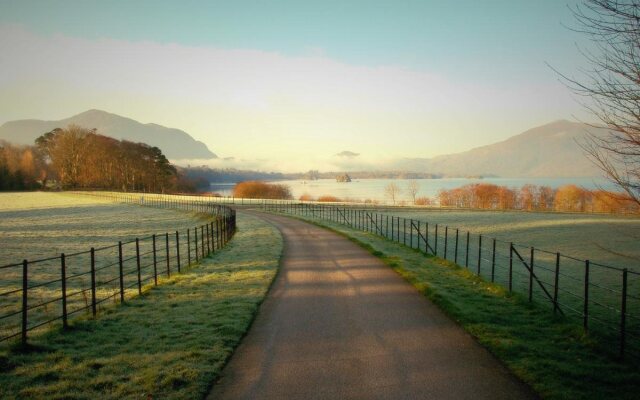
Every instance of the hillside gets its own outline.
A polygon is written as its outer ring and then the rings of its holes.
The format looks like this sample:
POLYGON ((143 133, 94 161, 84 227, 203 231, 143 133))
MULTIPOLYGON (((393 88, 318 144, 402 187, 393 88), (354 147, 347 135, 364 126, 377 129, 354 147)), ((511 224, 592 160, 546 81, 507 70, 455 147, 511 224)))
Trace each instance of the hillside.
POLYGON ((56 128, 64 128, 71 124, 77 125, 91 129, 96 128, 98 133, 118 139, 146 143, 150 145, 159 147, 169 159, 207 159, 218 158, 215 154, 209 150, 205 144, 192 138, 189 134, 181 130, 170 128, 155 124, 142 124, 132 119, 98 110, 90 110, 60 121, 26 120, 11 121, 0 126, 0 139, 16 144, 32 144, 37 137, 56 128))
POLYGON ((422 158, 403 159, 395 163, 394 168, 410 171, 425 171, 453 176, 496 175, 502 177, 587 177, 600 176, 601 172, 587 159, 578 143, 585 139, 588 131, 600 131, 583 124, 564 120, 560 120, 528 130, 504 141, 476 148, 460 153, 438 156, 430 159, 422 158))

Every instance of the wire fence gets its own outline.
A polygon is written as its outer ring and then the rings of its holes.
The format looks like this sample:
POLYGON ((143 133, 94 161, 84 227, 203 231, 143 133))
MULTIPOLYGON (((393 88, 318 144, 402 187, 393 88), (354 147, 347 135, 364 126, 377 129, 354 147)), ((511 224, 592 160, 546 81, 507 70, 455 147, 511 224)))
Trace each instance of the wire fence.
POLYGON ((356 229, 372 233, 414 249, 442 258, 466 268, 488 281, 502 285, 510 291, 522 294, 531 302, 537 302, 547 305, 553 313, 572 319, 581 324, 585 332, 597 339, 602 348, 617 357, 640 360, 640 274, 638 270, 615 267, 533 247, 476 234, 459 228, 434 224, 424 221, 400 217, 367 209, 304 203, 275 203, 263 202, 262 207, 265 211, 298 215, 308 218, 330 221, 356 229))
POLYGON ((33 260, 25 259, 19 262, 0 266, 0 342, 19 339, 24 346, 31 331, 48 329, 59 324, 66 328, 70 319, 77 315, 96 315, 105 305, 121 303, 140 294, 149 286, 157 286, 160 278, 169 277, 223 247, 231 239, 236 229, 236 212, 232 208, 211 202, 172 198, 171 196, 105 192, 80 192, 84 194, 122 203, 135 204, 153 207, 205 213, 209 215, 206 223, 182 231, 166 232, 120 241, 112 245, 69 254, 64 253, 48 258, 33 260))

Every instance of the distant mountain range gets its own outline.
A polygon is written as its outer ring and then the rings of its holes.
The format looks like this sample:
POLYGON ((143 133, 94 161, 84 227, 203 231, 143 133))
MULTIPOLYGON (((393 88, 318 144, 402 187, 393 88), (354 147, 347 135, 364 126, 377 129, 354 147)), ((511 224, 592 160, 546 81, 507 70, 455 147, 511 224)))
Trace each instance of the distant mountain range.
POLYGON ((528 177, 593 177, 602 175, 601 171, 591 163, 578 144, 586 138, 588 133, 605 134, 605 129, 597 129, 581 123, 560 120, 528 130, 501 142, 475 148, 464 152, 427 158, 411 158, 399 160, 392 163, 391 168, 396 170, 419 171, 458 177, 471 176, 528 177))
POLYGON ((132 119, 99 110, 90 110, 60 121, 26 120, 11 121, 0 126, 0 139, 16 144, 33 144, 37 137, 56 128, 65 128, 69 125, 73 124, 90 129, 96 128, 98 133, 118 139, 144 143, 160 148, 167 158, 176 160, 185 159, 212 159, 218 157, 210 151, 204 143, 197 141, 184 131, 150 123, 145 125, 132 119))
MULTIPOLYGON (((590 177, 601 176, 601 171, 590 162, 578 144, 584 140, 589 132, 600 134, 606 133, 605 129, 596 129, 581 123, 560 120, 531 129, 500 142, 475 148, 464 152, 427 158, 405 158, 375 167, 377 175, 388 172, 389 176, 405 176, 407 172, 433 176, 465 177, 470 176, 529 177, 590 177)), ((37 137, 55 128, 65 128, 72 123, 89 129, 96 128, 98 133, 118 139, 140 142, 159 147, 168 158, 174 160, 213 159, 217 157, 203 142, 197 141, 184 131, 165 127, 155 124, 142 124, 134 120, 99 110, 90 110, 69 118, 58 121, 24 120, 7 122, 0 127, 0 139, 16 144, 33 144, 37 137)), ((339 156, 355 157, 358 153, 343 151, 339 156)), ((370 176, 372 172, 363 171, 363 176, 370 176)))

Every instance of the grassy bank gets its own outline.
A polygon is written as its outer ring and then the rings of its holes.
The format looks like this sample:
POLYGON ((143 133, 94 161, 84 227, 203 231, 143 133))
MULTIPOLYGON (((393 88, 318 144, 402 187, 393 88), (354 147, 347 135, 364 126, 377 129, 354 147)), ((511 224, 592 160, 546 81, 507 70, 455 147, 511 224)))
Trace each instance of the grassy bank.
POLYGON ((605 398, 636 399, 640 372, 634 365, 617 362, 599 352, 592 340, 583 334, 581 328, 572 322, 555 316, 545 307, 529 302, 523 297, 510 294, 500 286, 486 282, 463 268, 438 258, 429 256, 371 234, 354 230, 338 224, 313 220, 349 238, 378 256, 442 309, 510 368, 515 374, 534 388, 545 399, 598 399, 605 398))
POLYGON ((273 227, 255 218, 240 214, 238 222, 239 231, 231 242, 223 249, 193 268, 164 281, 162 285, 123 305, 106 311, 95 320, 76 320, 68 332, 56 331, 30 340, 34 349, 28 353, 0 349, 0 398, 95 399, 147 398, 178 399, 204 397, 227 359, 249 326, 276 273, 282 249, 282 238, 273 227))

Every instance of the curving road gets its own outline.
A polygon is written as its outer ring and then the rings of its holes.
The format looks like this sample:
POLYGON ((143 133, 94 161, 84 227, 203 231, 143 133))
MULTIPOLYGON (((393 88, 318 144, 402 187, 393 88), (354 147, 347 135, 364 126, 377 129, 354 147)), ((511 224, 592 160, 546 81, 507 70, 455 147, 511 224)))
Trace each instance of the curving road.
POLYGON ((255 213, 276 226, 284 234, 285 250, 280 271, 249 332, 230 360, 207 399, 537 399, 530 389, 515 378, 488 352, 409 284, 379 260, 345 238, 307 223, 286 217, 255 213))

